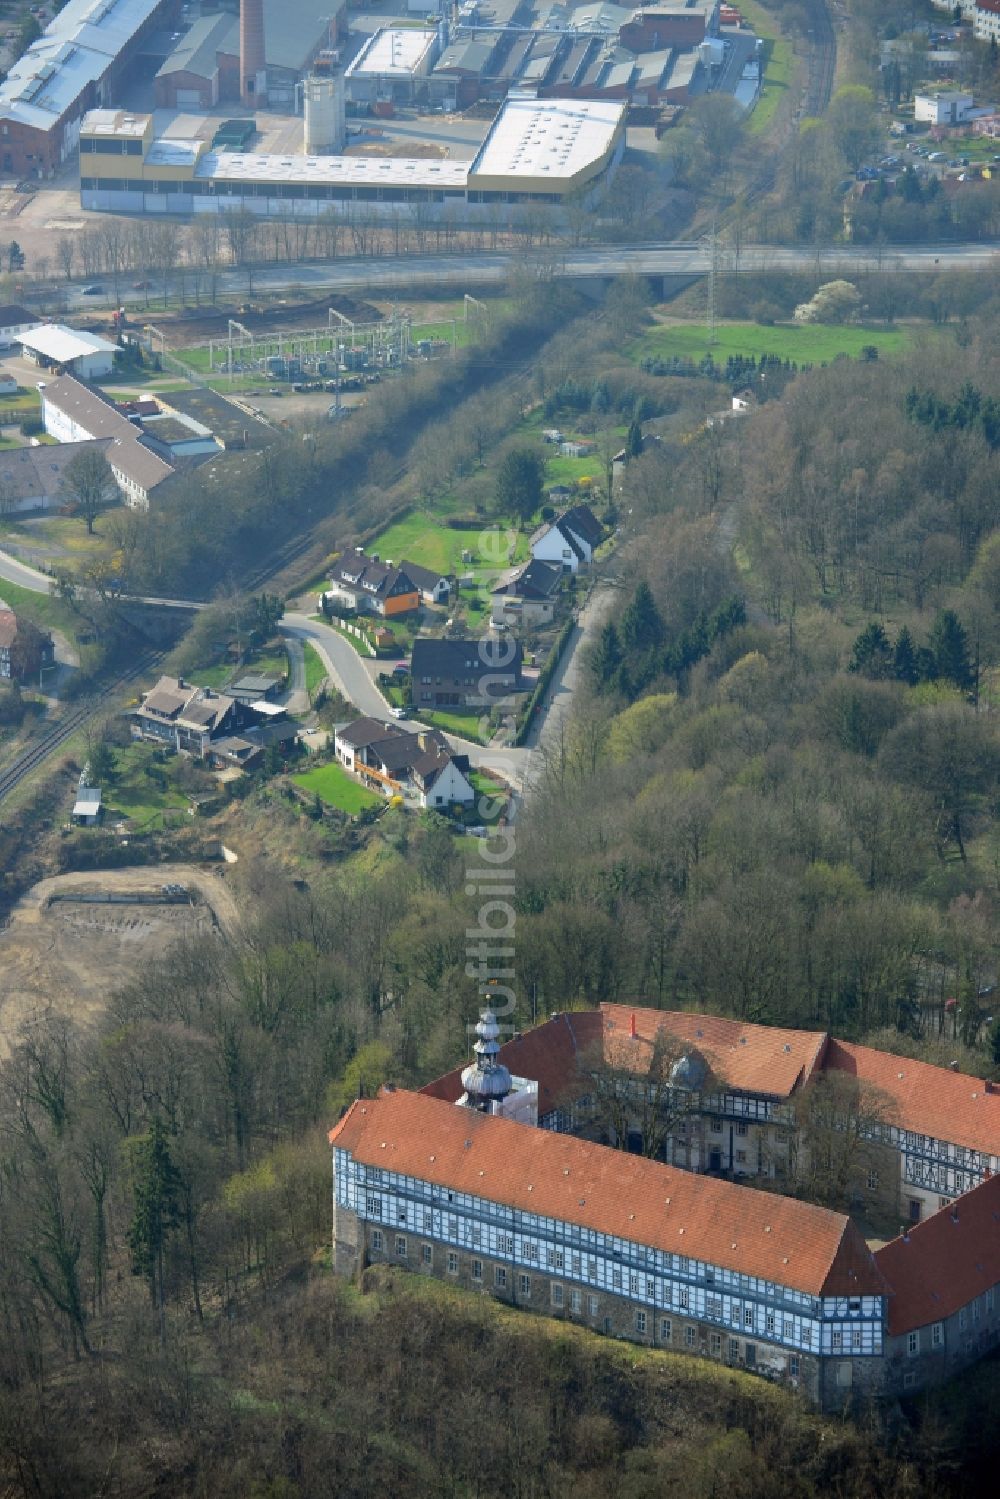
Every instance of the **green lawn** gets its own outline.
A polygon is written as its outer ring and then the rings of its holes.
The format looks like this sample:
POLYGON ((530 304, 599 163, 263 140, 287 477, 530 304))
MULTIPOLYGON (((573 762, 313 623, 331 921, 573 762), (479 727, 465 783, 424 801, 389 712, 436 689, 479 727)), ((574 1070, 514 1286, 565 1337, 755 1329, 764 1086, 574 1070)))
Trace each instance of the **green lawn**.
POLYGON ((164 813, 174 822, 178 814, 185 814, 190 804, 186 795, 172 784, 172 778, 181 764, 177 756, 168 756, 161 762, 156 760, 157 750, 154 745, 143 743, 114 751, 116 779, 103 787, 106 819, 111 822, 117 817, 128 817, 136 830, 146 831, 161 828, 164 824, 164 813), (166 786, 158 784, 160 774, 166 779, 166 786), (153 769, 156 779, 146 774, 147 768, 153 769))
POLYGON ((484 518, 482 531, 452 529, 445 524, 442 515, 426 510, 415 510, 381 533, 373 544, 381 557, 390 557, 396 562, 406 560, 443 574, 457 574, 485 569, 500 570, 506 566, 509 546, 514 545, 514 561, 526 560, 528 553, 528 534, 501 528, 484 518), (471 552, 474 560, 468 563, 462 561, 463 550, 471 552))
POLYGON ((483 719, 488 720, 488 715, 478 709, 428 710, 414 710, 410 716, 448 733, 464 738, 476 743, 487 744, 488 738, 478 730, 483 719))
POLYGON ((786 323, 767 326, 750 322, 717 324, 715 343, 709 345, 707 328, 701 323, 667 325, 649 330, 631 347, 630 354, 636 361, 650 357, 691 359, 698 362, 710 353, 717 364, 724 364, 729 356, 758 357, 772 355, 803 365, 829 362, 840 353, 858 358, 866 345, 875 345, 881 354, 893 354, 906 348, 911 340, 907 329, 786 323))
POLYGON ((311 703, 317 690, 328 674, 326 668, 315 648, 306 642, 304 650, 305 686, 311 703))
POLYGON ((318 794, 322 801, 351 815, 385 800, 381 796, 369 791, 353 778, 337 763, 332 762, 292 777, 296 784, 311 793, 318 794))
POLYGON ((79 621, 67 604, 55 595, 36 592, 22 588, 4 579, 0 579, 0 599, 16 612, 24 614, 26 618, 48 629, 59 629, 73 640, 79 621))

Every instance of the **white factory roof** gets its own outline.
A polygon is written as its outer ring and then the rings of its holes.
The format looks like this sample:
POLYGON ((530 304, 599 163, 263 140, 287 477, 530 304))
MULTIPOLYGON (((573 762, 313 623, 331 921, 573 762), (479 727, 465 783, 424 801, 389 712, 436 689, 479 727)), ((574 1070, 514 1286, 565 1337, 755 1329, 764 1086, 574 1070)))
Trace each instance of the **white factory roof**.
POLYGON ((617 101, 549 100, 509 97, 494 123, 473 164, 473 173, 487 176, 570 177, 581 171, 609 149, 616 130, 624 118, 625 104, 617 101))
POLYGON ((160 0, 69 0, 49 24, 44 33, 48 36, 55 36, 102 53, 109 58, 117 57, 140 28, 156 10, 160 0))
POLYGON ((346 70, 346 76, 367 75, 407 77, 417 68, 436 39, 436 30, 411 27, 382 28, 375 33, 346 70))
POLYGON ((197 140, 161 138, 152 142, 145 156, 145 165, 150 166, 185 166, 192 165, 196 162, 203 143, 197 140))
POLYGON ((58 363, 66 363, 83 356, 99 353, 114 353, 118 346, 97 335, 56 324, 46 324, 20 335, 17 340, 21 345, 45 356, 58 363))
POLYGON ((71 0, 12 68, 0 90, 0 117, 46 131, 73 105, 88 85, 102 78, 114 59, 157 7, 160 0, 71 0))
POLYGON ((150 119, 149 114, 137 114, 121 109, 92 109, 84 117, 81 123, 81 135, 102 136, 120 138, 142 138, 150 119))
POLYGON ((465 190, 471 165, 467 162, 401 158, 381 158, 346 156, 313 157, 252 154, 225 152, 206 152, 199 161, 195 174, 196 178, 223 181, 332 184, 357 184, 432 187, 465 190))

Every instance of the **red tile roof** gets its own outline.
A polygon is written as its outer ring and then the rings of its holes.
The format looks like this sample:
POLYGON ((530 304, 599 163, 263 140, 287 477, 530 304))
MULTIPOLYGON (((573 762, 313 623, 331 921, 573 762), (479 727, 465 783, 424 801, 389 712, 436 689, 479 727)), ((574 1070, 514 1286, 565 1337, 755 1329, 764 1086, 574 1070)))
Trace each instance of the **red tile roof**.
MULTIPOLYGON (((504 1044, 498 1058, 513 1075, 537 1081, 539 1086, 539 1115, 544 1116, 563 1104, 579 1085, 577 1061, 579 1055, 590 1050, 599 1042, 602 1032, 602 1019, 599 1011, 580 1011, 556 1015, 551 1020, 504 1044)), ((460 1067, 426 1085, 420 1092, 453 1103, 463 1094, 460 1067)))
POLYGON ((896 1336, 951 1316, 985 1290, 1000 1283, 1000 1176, 993 1176, 958 1199, 952 1208, 943 1208, 876 1252, 874 1261, 892 1288, 889 1306, 889 1333, 896 1336))
POLYGON ((812 1075, 821 1060, 827 1038, 824 1032, 783 1029, 705 1015, 605 1004, 601 1005, 606 1037, 613 1035, 616 1040, 616 1055, 622 1038, 629 1038, 634 1016, 638 1057, 652 1042, 658 1030, 665 1029, 670 1036, 699 1050, 720 1080, 738 1090, 785 1098, 812 1075))
POLYGON ((363 1164, 378 1166, 493 1201, 762 1278, 811 1295, 880 1295, 887 1289, 862 1236, 846 1216, 794 1200, 690 1173, 569 1136, 458 1108, 439 1099, 393 1089, 372 1100, 357 1100, 329 1137, 363 1164))
POLYGON ((923 1062, 831 1039, 824 1060, 824 1070, 843 1071, 883 1091, 893 1104, 892 1123, 914 1132, 993 1155, 1000 1154, 1000 1092, 987 1092, 984 1080, 923 1062))

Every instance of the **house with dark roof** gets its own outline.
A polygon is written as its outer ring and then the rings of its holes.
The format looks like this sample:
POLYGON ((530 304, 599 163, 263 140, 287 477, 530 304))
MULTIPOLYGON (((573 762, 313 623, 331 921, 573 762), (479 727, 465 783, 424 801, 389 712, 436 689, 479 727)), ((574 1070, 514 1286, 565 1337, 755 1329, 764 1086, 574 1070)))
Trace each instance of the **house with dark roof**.
POLYGON ((420 589, 405 567, 381 561, 377 553, 368 555, 360 549, 346 553, 336 561, 331 571, 330 588, 321 598, 337 607, 361 613, 373 613, 388 618, 415 611, 420 605, 420 589))
POLYGON ((54 663, 54 644, 51 636, 27 619, 0 605, 0 679, 22 682, 39 679, 44 668, 54 663))
POLYGON ((468 757, 452 752, 444 735, 439 731, 422 727, 416 732, 400 723, 387 723, 365 716, 334 730, 334 749, 338 761, 368 786, 385 794, 410 796, 425 808, 445 809, 453 805, 470 805, 475 799, 468 757))
POLYGON ((155 741, 179 751, 199 756, 207 755, 213 741, 232 734, 257 720, 251 707, 211 688, 195 686, 178 677, 163 676, 149 692, 145 693, 141 704, 132 716, 132 737, 155 741))
POLYGON ((492 707, 502 704, 513 695, 529 689, 522 676, 523 652, 520 642, 504 638, 485 637, 481 639, 460 638, 434 639, 420 637, 414 641, 411 659, 411 695, 415 711, 457 707, 492 707))
POLYGON ((531 629, 553 621, 556 603, 561 587, 562 569, 556 565, 533 558, 501 574, 491 592, 491 623, 531 629))
POLYGON ((38 315, 17 304, 0 304, 0 349, 7 349, 17 344, 21 334, 26 333, 37 327, 42 320, 38 315))
POLYGON ((442 604, 449 598, 452 585, 452 577, 415 564, 404 558, 400 563, 400 567, 418 588, 423 602, 429 604, 442 604))
POLYGON ((605 536, 605 530, 587 505, 576 505, 561 512, 553 521, 543 524, 532 536, 529 543, 532 557, 537 560, 551 563, 572 574, 590 564, 595 550, 605 536))

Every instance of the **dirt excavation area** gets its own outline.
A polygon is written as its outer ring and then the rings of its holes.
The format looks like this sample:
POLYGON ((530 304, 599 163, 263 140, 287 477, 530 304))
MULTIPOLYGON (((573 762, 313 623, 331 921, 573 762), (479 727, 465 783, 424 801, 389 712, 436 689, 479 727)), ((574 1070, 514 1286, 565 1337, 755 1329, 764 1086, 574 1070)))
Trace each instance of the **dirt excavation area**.
POLYGON ((109 994, 134 979, 138 966, 156 958, 178 939, 236 930, 239 918, 234 898, 221 872, 187 864, 160 864, 155 866, 72 873, 43 880, 30 889, 13 910, 7 927, 0 931, 0 1057, 5 1055, 23 1022, 49 1007, 80 1021, 100 1014, 109 994))

